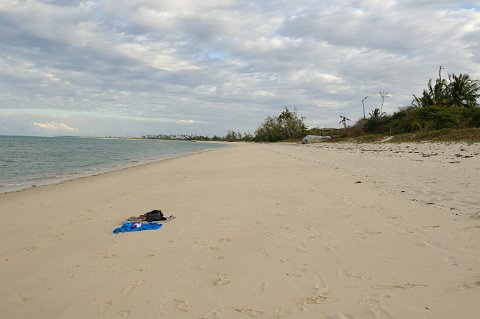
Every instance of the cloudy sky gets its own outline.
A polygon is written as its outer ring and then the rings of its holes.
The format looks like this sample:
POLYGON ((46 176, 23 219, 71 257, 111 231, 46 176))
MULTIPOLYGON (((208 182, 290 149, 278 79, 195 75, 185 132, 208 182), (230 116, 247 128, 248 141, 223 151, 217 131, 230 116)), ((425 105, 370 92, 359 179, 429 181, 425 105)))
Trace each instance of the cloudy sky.
POLYGON ((309 127, 338 127, 339 115, 345 115, 355 121, 363 116, 361 99, 366 96, 367 113, 381 103, 379 91, 390 92, 383 109, 389 113, 411 102, 413 94, 420 94, 429 78, 435 78, 440 64, 445 66, 445 73, 467 73, 475 79, 480 79, 480 1, 416 0, 395 1, 389 0, 268 0, 256 1, 234 0, 104 0, 81 1, 65 0, 0 0, 0 134, 43 135, 97 135, 134 136, 157 133, 223 135, 230 129, 253 132, 267 115, 277 115, 285 105, 304 116, 309 127))

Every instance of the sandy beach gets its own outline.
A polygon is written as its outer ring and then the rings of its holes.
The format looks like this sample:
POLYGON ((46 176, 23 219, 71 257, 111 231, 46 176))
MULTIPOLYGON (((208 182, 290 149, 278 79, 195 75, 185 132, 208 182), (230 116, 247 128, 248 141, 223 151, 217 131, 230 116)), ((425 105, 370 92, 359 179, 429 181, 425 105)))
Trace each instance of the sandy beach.
POLYGON ((480 309, 480 144, 386 144, 238 144, 234 147, 196 154, 53 185, 0 195, 0 213, 3 228, 0 237, 0 318, 339 318, 478 318, 480 309), (156 208, 177 217, 158 230, 116 234, 111 233, 126 218, 138 215, 156 208))

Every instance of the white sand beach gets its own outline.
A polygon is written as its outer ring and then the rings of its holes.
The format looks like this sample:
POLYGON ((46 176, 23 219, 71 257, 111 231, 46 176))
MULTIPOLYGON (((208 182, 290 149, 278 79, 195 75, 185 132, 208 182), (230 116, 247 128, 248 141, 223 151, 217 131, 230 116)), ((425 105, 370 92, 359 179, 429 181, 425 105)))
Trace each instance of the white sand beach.
POLYGON ((480 309, 480 144, 386 144, 238 144, 233 147, 173 159, 48 186, 0 195, 0 213, 3 228, 0 237, 0 318, 342 318, 478 318, 480 309), (116 234, 111 233, 124 219, 158 208, 177 217, 158 230, 116 234))

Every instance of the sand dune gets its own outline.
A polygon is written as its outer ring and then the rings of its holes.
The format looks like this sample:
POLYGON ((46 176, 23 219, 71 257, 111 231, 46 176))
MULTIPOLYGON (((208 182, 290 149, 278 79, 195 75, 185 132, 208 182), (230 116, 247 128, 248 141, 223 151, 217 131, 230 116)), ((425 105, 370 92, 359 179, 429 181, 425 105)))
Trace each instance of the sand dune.
POLYGON ((183 157, 55 185, 0 195, 0 213, 3 223, 0 250, 0 312, 3 318, 356 318, 478 318, 480 306, 480 146, 457 144, 316 144, 312 145, 278 144, 240 144, 234 147, 183 157), (177 217, 159 230, 113 235, 112 231, 124 218, 158 208, 177 217))

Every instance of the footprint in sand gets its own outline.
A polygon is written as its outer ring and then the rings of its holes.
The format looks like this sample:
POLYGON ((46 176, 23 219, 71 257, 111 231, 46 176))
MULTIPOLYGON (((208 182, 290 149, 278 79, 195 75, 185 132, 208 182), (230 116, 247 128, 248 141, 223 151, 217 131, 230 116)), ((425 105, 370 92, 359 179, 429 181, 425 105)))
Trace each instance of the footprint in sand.
POLYGON ((33 251, 39 248, 38 246, 32 245, 30 246, 23 247, 23 250, 28 251, 33 251))
POLYGON ((174 299, 174 301, 178 309, 184 311, 184 312, 188 312, 190 309, 190 307, 185 300, 181 299, 174 299))
POLYGON ((231 281, 228 279, 226 274, 222 273, 221 272, 218 276, 218 277, 215 282, 215 286, 217 286, 217 287, 226 285, 230 284, 231 281))
POLYGON ((205 267, 202 263, 198 263, 192 267, 192 269, 199 270, 203 270, 205 267))
POLYGON ((450 265, 457 265, 457 263, 455 257, 451 256, 446 256, 441 259, 447 264, 450 265))
POLYGON ((205 319, 219 319, 223 318, 223 316, 220 310, 215 309, 210 311, 202 317, 200 318, 205 319))
POLYGON ((141 279, 137 281, 128 285, 121 293, 122 295, 127 294, 137 287, 145 283, 145 280, 141 279))
POLYGON ((480 280, 470 283, 466 283, 462 284, 459 288, 468 289, 480 289, 480 280))
POLYGON ((306 253, 304 252, 308 252, 308 248, 307 250, 306 245, 302 242, 301 242, 297 244, 296 249, 296 250, 306 253))
POLYGON ((375 318, 382 319, 392 318, 391 317, 390 313, 385 310, 381 305, 382 300, 386 298, 390 298, 390 296, 388 295, 381 296, 377 296, 373 294, 369 294, 364 300, 364 303, 369 306, 370 310, 375 316, 375 318))
POLYGON ((301 264, 296 267, 296 270, 304 274, 306 274, 309 270, 309 266, 306 264, 301 264))
POLYGON ((355 278, 366 281, 371 280, 371 277, 363 275, 362 273, 356 272, 351 272, 343 270, 342 270, 337 273, 337 274, 339 278, 355 278))
POLYGON ((361 232, 360 233, 360 234, 365 235, 369 235, 373 236, 382 234, 382 232, 380 231, 363 231, 361 232))
POLYGON ((308 238, 309 240, 324 239, 328 239, 331 237, 329 236, 324 236, 320 234, 311 234, 313 235, 309 235, 308 238))
POLYGON ((320 304, 331 298, 321 295, 315 295, 315 296, 304 298, 302 301, 304 305, 320 304))
POLYGON ((340 314, 331 315, 327 315, 326 318, 329 319, 351 319, 355 318, 354 315, 350 314, 342 313, 338 313, 340 314))
POLYGON ((328 244, 320 244, 320 247, 324 248, 328 250, 336 250, 337 248, 337 246, 328 244))
POLYGON ((422 242, 417 242, 416 245, 422 247, 434 248, 435 249, 446 252, 446 250, 442 248, 440 243, 433 243, 429 241, 420 241, 422 242))
POLYGON ((99 253, 103 256, 102 257, 107 259, 110 258, 115 258, 120 257, 116 254, 111 254, 103 253, 99 253))
POLYGON ((389 285, 376 285, 372 287, 375 289, 407 289, 419 287, 429 287, 428 285, 420 284, 407 283, 409 282, 405 283, 401 283, 389 285))
POLYGON ((247 315, 251 317, 258 317, 264 314, 262 313, 264 312, 256 310, 249 308, 246 307, 238 308, 233 307, 234 310, 242 314, 247 315))
POLYGON ((118 313, 122 318, 126 318, 130 316, 132 312, 128 310, 121 310, 123 311, 119 311, 118 313))
POLYGON ((268 285, 268 283, 263 282, 262 283, 261 282, 259 286, 259 290, 261 293, 265 292, 266 288, 268 285))
POLYGON ((28 302, 27 303, 32 301, 34 298, 33 296, 28 296, 30 297, 26 297, 22 298, 23 303, 24 302, 28 302))
POLYGON ((480 225, 474 225, 476 226, 465 227, 460 230, 480 230, 480 225))

